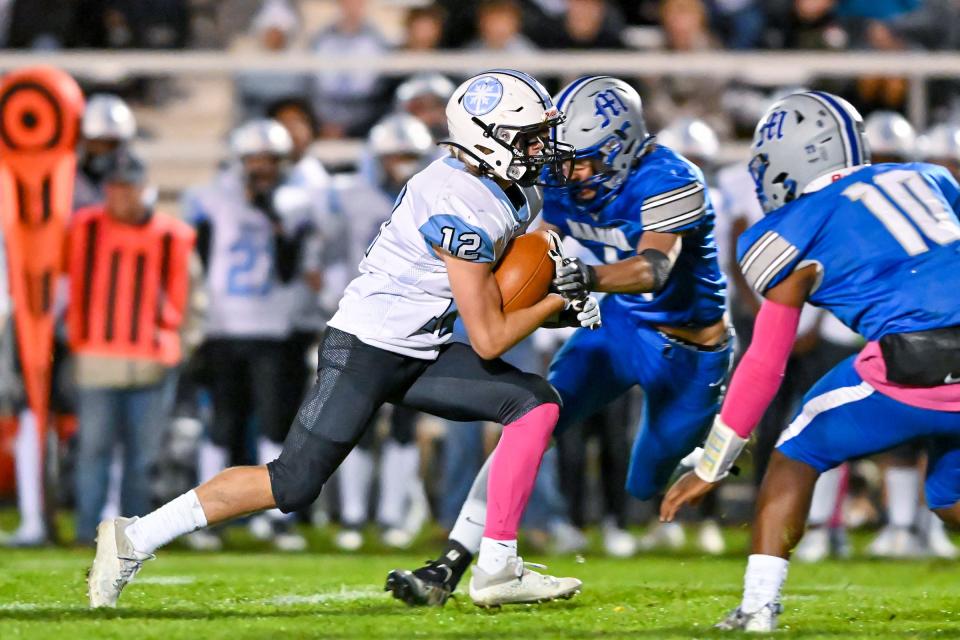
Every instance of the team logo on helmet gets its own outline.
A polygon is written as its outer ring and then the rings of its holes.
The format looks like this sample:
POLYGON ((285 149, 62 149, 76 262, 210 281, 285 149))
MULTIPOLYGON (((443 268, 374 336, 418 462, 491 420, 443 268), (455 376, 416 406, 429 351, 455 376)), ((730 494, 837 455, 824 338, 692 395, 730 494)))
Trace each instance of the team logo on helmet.
POLYGON ((462 101, 465 111, 474 116, 481 116, 493 111, 500 102, 503 95, 503 87, 500 81, 494 77, 484 76, 476 80, 467 88, 462 101))
POLYGON ((594 100, 594 104, 597 116, 604 118, 600 128, 606 128, 610 123, 612 117, 616 117, 628 110, 627 106, 615 90, 609 89, 597 94, 594 100))

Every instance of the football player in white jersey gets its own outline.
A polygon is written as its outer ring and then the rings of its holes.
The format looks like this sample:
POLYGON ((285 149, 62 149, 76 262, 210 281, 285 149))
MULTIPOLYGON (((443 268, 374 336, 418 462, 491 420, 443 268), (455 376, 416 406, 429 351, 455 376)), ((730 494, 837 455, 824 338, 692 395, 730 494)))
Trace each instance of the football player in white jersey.
POLYGON ((360 438, 369 418, 387 401, 455 420, 490 420, 505 425, 492 460, 485 531, 470 590, 474 603, 541 601, 574 595, 581 585, 577 579, 556 579, 527 569, 516 551, 516 533, 541 460, 559 415, 558 393, 541 377, 520 372, 498 357, 551 318, 559 324, 599 326, 599 310, 594 298, 568 299, 553 293, 528 308, 505 312, 493 269, 513 237, 522 234, 541 206, 537 190, 532 188, 545 166, 561 176, 560 162, 573 156, 551 141, 551 133, 563 117, 541 85, 525 73, 498 69, 472 77, 457 88, 448 105, 449 141, 458 156, 435 161, 409 181, 362 262, 359 276, 349 285, 321 345, 318 380, 301 407, 279 457, 266 465, 231 468, 142 518, 105 520, 99 527, 97 553, 87 580, 91 607, 115 606, 121 591, 156 549, 184 534, 248 513, 275 508, 290 513, 312 503, 326 482, 360 438), (473 347, 449 340, 455 311, 462 317, 473 347))
MULTIPOLYGON (((235 165, 223 172, 212 184, 188 194, 184 204, 186 218, 197 227, 198 252, 204 265, 208 300, 204 353, 210 370, 213 417, 208 436, 201 444, 199 474, 201 481, 210 479, 226 467, 230 452, 242 448, 243 436, 252 414, 259 430, 258 459, 262 464, 276 458, 304 393, 303 358, 293 337, 293 324, 307 291, 300 273, 300 254, 313 226, 310 191, 283 183, 293 144, 286 129, 275 121, 263 119, 247 122, 232 132, 230 144, 235 165)), ((280 550, 300 550, 306 541, 292 530, 288 519, 273 511, 273 521, 254 520, 251 527, 257 537, 271 539, 280 550)), ((207 549, 218 542, 201 533, 191 541, 207 549)))
MULTIPOLYGON (((406 113, 398 113, 386 117, 372 128, 357 172, 334 176, 329 198, 331 211, 344 230, 345 265, 351 280, 358 275, 357 267, 384 222, 389 218, 398 195, 410 177, 425 166, 436 149, 430 132, 420 120, 406 113)), ((417 412, 395 406, 389 415, 390 435, 381 446, 379 494, 376 519, 383 528, 382 541, 388 546, 402 548, 409 546, 428 514, 425 492, 419 476, 419 450, 415 440, 417 412)), ((362 529, 367 521, 370 490, 376 464, 373 448, 376 428, 371 424, 355 448, 344 461, 338 473, 341 522, 344 526, 333 539, 338 548, 350 551, 359 549, 363 543, 362 529)))

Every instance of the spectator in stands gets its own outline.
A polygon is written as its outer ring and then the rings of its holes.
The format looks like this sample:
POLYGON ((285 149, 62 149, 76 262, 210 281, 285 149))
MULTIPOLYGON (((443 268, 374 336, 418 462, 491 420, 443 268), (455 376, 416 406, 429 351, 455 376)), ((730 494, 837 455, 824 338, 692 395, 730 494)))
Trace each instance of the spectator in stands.
POLYGON ((71 36, 70 29, 73 22, 76 9, 73 3, 67 3, 60 0, 4 0, 0 5, 0 46, 7 48, 30 49, 56 49, 67 45, 71 36))
POLYGON ((672 51, 679 51, 690 52, 715 48, 715 41, 708 28, 707 11, 702 0, 664 0, 661 5, 661 20, 665 41, 665 48, 672 51))
POLYGON ((104 202, 81 210, 74 217, 69 235, 68 269, 71 295, 67 314, 70 344, 75 355, 79 422, 76 482, 78 543, 91 545, 107 496, 109 469, 115 446, 122 443, 124 472, 121 493, 122 512, 143 515, 151 509, 150 468, 162 439, 173 388, 173 370, 182 360, 181 332, 187 314, 194 232, 176 218, 154 211, 144 203, 145 166, 137 156, 125 150, 111 156, 111 165, 107 172, 104 202))
POLYGON ((521 53, 535 50, 535 45, 521 32, 522 24, 522 14, 520 4, 514 0, 482 0, 477 8, 476 15, 478 37, 468 45, 469 49, 516 53, 521 53))
POLYGON ((77 171, 73 199, 73 208, 77 209, 103 201, 104 194, 103 189, 106 173, 111 166, 112 156, 133 140, 137 131, 137 124, 133 113, 127 104, 117 96, 109 94, 93 94, 87 100, 81 124, 82 139, 78 149, 77 171))
POLYGON ((896 17, 886 22, 886 26, 894 36, 931 50, 951 50, 960 49, 960 4, 954 0, 926 0, 914 11, 896 17))
MULTIPOLYGON (((293 97, 307 98, 310 90, 310 77, 305 74, 269 72, 246 72, 237 75, 235 82, 235 90, 237 106, 237 119, 241 121, 265 115, 268 105, 282 98, 293 97)), ((296 34, 299 18, 296 12, 287 0, 266 0, 251 22, 251 31, 263 52, 279 53, 287 50, 296 34)))
POLYGON ((621 14, 605 0, 569 0, 562 18, 562 27, 558 30, 548 30, 552 38, 542 44, 550 48, 565 49, 620 49, 624 47, 622 33, 625 25, 621 14))
POLYGON ((770 41, 772 46, 793 49, 841 49, 846 47, 850 39, 847 29, 838 16, 836 0, 794 0, 791 8, 777 25, 776 34, 770 41))
POLYGON ((408 12, 405 19, 405 30, 404 49, 408 51, 427 52, 439 48, 444 34, 444 24, 446 13, 441 6, 431 4, 411 8, 408 12))
POLYGON ((844 17, 867 18, 879 20, 888 20, 912 11, 918 8, 923 4, 923 0, 839 0, 837 4, 838 12, 844 17))
MULTIPOLYGON (((722 105, 722 94, 726 83, 710 77, 667 76, 655 78, 646 82, 649 88, 644 94, 645 100, 644 109, 654 128, 660 128, 676 118, 684 116, 704 119, 722 138, 727 135, 730 125, 722 105)), ((717 44, 709 30, 706 7, 702 0, 663 0, 661 7, 661 17, 665 48, 670 51, 685 52, 700 52, 713 49, 717 44)))
MULTIPOLYGON (((384 87, 376 73, 350 72, 331 72, 318 74, 314 80, 314 106, 323 123, 322 134, 325 138, 364 137, 370 126, 384 111, 383 104, 389 102, 383 97, 384 87)), ((388 46, 383 36, 369 20, 367 0, 338 0, 339 16, 333 24, 319 32, 313 39, 312 50, 325 58, 375 56, 387 52, 388 46)))
POLYGON ((764 8, 759 0, 707 0, 714 29, 721 37, 725 48, 738 50, 755 48, 760 43, 765 23, 765 17, 764 8))

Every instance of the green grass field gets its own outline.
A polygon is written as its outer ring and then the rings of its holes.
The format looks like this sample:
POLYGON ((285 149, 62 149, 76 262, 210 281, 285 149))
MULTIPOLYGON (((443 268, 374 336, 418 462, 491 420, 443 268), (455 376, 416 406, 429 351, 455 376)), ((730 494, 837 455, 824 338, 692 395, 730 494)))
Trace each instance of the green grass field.
MULTIPOLYGON (((548 562, 551 572, 576 575, 586 582, 582 595, 570 601, 489 611, 476 609, 463 594, 442 609, 409 609, 381 592, 385 573, 391 568, 418 566, 436 546, 426 544, 403 556, 374 551, 362 556, 325 552, 285 555, 263 551, 263 547, 240 542, 241 550, 208 555, 164 550, 157 561, 149 563, 114 611, 86 610, 84 575, 93 553, 82 549, 0 550, 0 639, 161 638, 165 639, 334 638, 476 637, 481 638, 623 637, 672 638, 722 637, 709 627, 738 602, 744 565, 744 533, 731 532, 731 553, 717 560, 690 552, 617 561, 591 555, 578 559, 530 555, 529 560, 548 562)), ((854 560, 791 568, 781 634, 806 638, 907 638, 960 637, 960 574, 957 563, 942 561, 887 562, 854 560)), ((330 550, 324 534, 313 537, 313 549, 330 550)))

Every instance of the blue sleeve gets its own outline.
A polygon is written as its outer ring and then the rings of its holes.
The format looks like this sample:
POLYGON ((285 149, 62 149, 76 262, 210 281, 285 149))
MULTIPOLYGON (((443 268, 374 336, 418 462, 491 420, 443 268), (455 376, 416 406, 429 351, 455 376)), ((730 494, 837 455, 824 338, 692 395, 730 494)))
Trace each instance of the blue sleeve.
MULTIPOLYGON (((803 233, 785 222, 782 210, 776 214, 772 214, 746 230, 738 239, 737 248, 738 264, 747 282, 761 295, 781 282, 795 270, 801 262, 803 254, 802 248, 808 243, 803 241, 803 233)), ((803 217, 799 213, 793 217, 803 217)))
POLYGON ((634 192, 638 197, 634 198, 640 206, 639 217, 644 231, 667 233, 677 233, 692 229, 702 223, 705 218, 708 204, 706 187, 702 177, 682 163, 665 163, 661 170, 646 174, 634 192))
POLYGON ((433 252, 433 247, 438 246, 457 258, 477 262, 493 262, 495 254, 494 246, 488 234, 482 229, 468 223, 459 217, 447 214, 438 214, 430 217, 419 229, 429 249, 433 252))
POLYGON ((955 215, 960 219, 960 186, 949 170, 942 166, 931 164, 922 164, 921 173, 937 187, 950 206, 955 215))
POLYGON ((553 188, 549 188, 544 191, 543 203, 541 217, 544 222, 558 227, 563 235, 570 235, 569 226, 567 222, 567 209, 560 194, 556 193, 559 189, 553 188))

